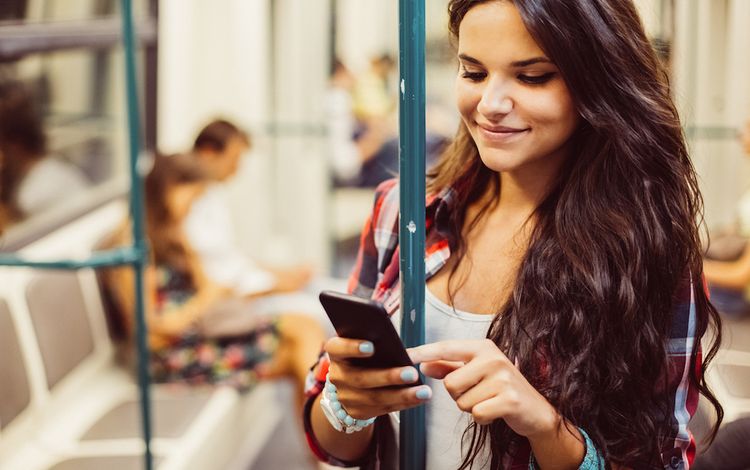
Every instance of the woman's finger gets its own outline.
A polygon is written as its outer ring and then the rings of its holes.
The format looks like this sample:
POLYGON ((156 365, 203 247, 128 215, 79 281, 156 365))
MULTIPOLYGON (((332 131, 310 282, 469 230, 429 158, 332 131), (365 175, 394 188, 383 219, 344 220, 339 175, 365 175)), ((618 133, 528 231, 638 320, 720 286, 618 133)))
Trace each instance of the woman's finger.
POLYGON ((411 366, 383 369, 371 369, 352 366, 344 363, 337 363, 329 371, 331 382, 338 386, 342 385, 353 388, 365 389, 369 389, 385 387, 400 386, 417 382, 419 376, 416 368, 411 366))
POLYGON ((483 363, 476 361, 471 361, 463 366, 449 373, 443 378, 443 382, 447 390, 453 399, 457 400, 468 390, 475 386, 485 378, 488 372, 483 363))
POLYGON ((440 360, 440 361, 425 362, 421 363, 419 367, 421 372, 425 375, 437 379, 442 379, 448 374, 465 365, 463 362, 453 361, 444 361, 440 360))
POLYGON ((483 381, 465 391, 456 401, 458 408, 465 412, 472 413, 473 408, 478 405, 478 404, 491 399, 499 395, 502 391, 496 384, 489 381, 483 381))
POLYGON ((373 342, 346 338, 334 337, 325 342, 324 349, 334 361, 348 358, 367 357, 371 356, 374 352, 374 347, 373 342))
POLYGON ((471 412, 473 419, 477 424, 483 425, 487 425, 491 423, 496 419, 502 418, 504 416, 509 412, 509 406, 502 396, 496 396, 480 402, 473 406, 470 412, 471 412))
POLYGON ((432 343, 408 349, 407 351, 411 359, 415 364, 425 362, 430 362, 439 360, 468 362, 489 346, 494 344, 485 339, 483 340, 449 340, 432 343))
POLYGON ((377 416, 414 407, 427 401, 432 397, 432 391, 428 385, 419 386, 397 389, 375 389, 371 390, 351 389, 344 388, 337 391, 338 398, 344 409, 349 415, 356 419, 366 419, 377 416))

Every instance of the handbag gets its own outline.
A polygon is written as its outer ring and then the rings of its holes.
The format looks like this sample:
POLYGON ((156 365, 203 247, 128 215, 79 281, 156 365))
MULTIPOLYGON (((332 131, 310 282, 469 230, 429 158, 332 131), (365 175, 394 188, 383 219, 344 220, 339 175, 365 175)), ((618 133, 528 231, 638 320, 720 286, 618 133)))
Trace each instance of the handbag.
POLYGON ((264 324, 264 317, 255 312, 251 301, 237 297, 228 297, 215 302, 207 310, 197 321, 196 328, 200 336, 211 339, 230 338, 248 335, 264 324))

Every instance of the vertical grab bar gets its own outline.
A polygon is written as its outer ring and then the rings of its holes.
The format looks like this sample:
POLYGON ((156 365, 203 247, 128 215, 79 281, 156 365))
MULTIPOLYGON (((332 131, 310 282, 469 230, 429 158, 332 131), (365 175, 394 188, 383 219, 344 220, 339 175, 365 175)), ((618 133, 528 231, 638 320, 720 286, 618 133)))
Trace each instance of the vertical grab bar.
MULTIPOLYGON (((399 45, 400 95, 399 104, 400 217, 399 233, 402 309, 401 336, 406 348, 424 344, 425 265, 424 260, 425 244, 425 0, 399 0, 399 45)), ((401 411, 400 430, 400 470, 424 470, 426 457, 425 410, 423 406, 401 411)))
POLYGON ((132 223, 132 236, 135 250, 141 254, 132 266, 135 275, 136 321, 136 335, 138 359, 138 373, 144 450, 145 470, 152 470, 151 433, 151 412, 149 362, 149 353, 147 341, 147 326, 145 320, 144 281, 144 272, 146 264, 146 244, 144 236, 143 216, 144 212, 141 176, 139 169, 139 156, 141 148, 139 106, 137 90, 135 50, 131 0, 122 0, 121 6, 122 26, 126 80, 128 124, 129 130, 130 177, 131 179, 130 208, 132 223))
POLYGON ((152 470, 151 435, 151 422, 149 365, 149 352, 147 342, 147 329, 145 321, 145 309, 143 280, 147 257, 147 248, 144 236, 143 215, 144 211, 142 188, 139 166, 139 155, 141 146, 134 45, 134 33, 131 0, 121 0, 122 18, 122 29, 126 75, 127 110, 128 114, 130 171, 131 184, 130 199, 130 213, 132 221, 133 246, 112 249, 96 253, 83 260, 77 259, 36 260, 14 254, 0 254, 0 266, 17 267, 27 267, 37 269, 53 269, 74 270, 129 265, 135 270, 136 288, 136 317, 138 356, 138 369, 144 448, 145 470, 152 470))

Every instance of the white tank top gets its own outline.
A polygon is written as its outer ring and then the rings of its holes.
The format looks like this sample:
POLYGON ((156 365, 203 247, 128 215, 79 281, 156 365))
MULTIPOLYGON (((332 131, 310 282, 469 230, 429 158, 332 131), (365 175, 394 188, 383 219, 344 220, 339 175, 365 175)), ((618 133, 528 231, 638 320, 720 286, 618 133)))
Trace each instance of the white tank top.
MULTIPOLYGON (((461 439, 470 422, 470 414, 461 411, 446 390, 441 380, 427 378, 427 383, 432 388, 433 396, 426 406, 427 453, 426 458, 426 468, 433 470, 457 470, 462 462, 461 439)), ((430 343, 450 339, 481 339, 486 337, 493 315, 488 315, 471 313, 455 310, 438 299, 429 290, 425 288, 425 342, 430 343)), ((482 470, 489 468, 489 450, 484 448, 485 454, 475 461, 474 469, 482 470)))

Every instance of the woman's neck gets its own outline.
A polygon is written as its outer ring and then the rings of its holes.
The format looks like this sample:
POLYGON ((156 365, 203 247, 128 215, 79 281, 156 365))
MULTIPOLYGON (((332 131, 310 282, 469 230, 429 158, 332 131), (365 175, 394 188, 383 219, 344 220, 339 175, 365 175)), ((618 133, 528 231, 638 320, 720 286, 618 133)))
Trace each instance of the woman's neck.
POLYGON ((531 215, 547 196, 555 183, 565 158, 547 158, 543 161, 526 165, 514 171, 499 172, 498 175, 500 192, 496 210, 503 213, 524 214, 531 215))

